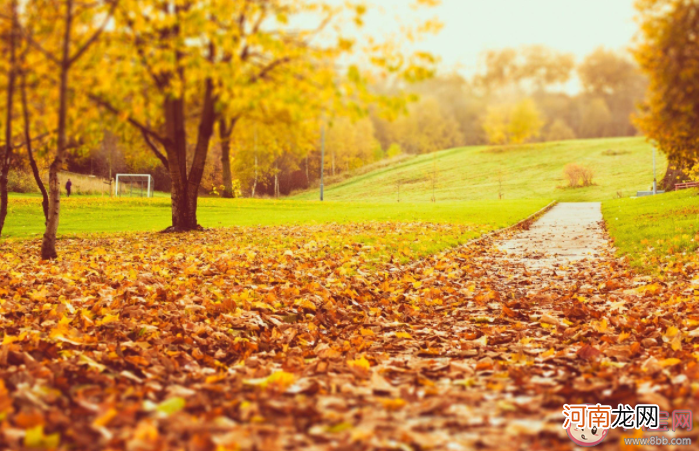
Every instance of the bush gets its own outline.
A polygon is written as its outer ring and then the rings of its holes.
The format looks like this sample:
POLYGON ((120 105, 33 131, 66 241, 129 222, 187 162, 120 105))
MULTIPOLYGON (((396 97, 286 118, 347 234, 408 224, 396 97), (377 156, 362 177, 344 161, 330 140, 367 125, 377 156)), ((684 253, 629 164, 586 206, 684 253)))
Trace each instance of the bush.
POLYGON ((549 127, 545 137, 545 140, 550 142, 555 141, 571 140, 576 138, 575 132, 568 126, 566 122, 560 119, 556 119, 549 127))
POLYGON ((400 145, 396 143, 390 145, 386 152, 386 157, 388 158, 392 158, 402 154, 402 150, 400 145))
POLYGON ((585 187, 593 185, 594 170, 575 163, 567 164, 563 171, 565 177, 568 181, 568 186, 572 188, 585 187))
POLYGON ((39 192, 38 188, 32 174, 27 172, 14 171, 10 171, 8 175, 8 192, 25 193, 32 193, 39 192))

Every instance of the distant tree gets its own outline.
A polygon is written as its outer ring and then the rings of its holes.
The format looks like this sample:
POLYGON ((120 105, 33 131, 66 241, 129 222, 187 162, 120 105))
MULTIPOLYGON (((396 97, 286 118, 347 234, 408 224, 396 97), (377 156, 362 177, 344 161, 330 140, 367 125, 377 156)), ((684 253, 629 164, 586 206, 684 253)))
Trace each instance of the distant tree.
POLYGON ((499 145, 508 143, 508 139, 507 128, 509 120, 509 107, 501 105, 488 107, 482 124, 489 143, 495 145, 499 145))
POLYGON ((392 158, 402 154, 402 150, 399 144, 395 143, 394 143, 389 146, 389 147, 386 152, 386 157, 388 158, 392 158))
POLYGON ((481 144, 484 138, 482 128, 480 124, 480 117, 486 107, 485 98, 474 85, 473 81, 467 81, 458 73, 439 75, 409 88, 413 92, 423 97, 432 97, 436 99, 440 106, 444 115, 454 118, 463 138, 463 145, 481 144))
POLYGON ((633 134, 635 130, 631 122, 631 115, 635 111, 637 103, 643 98, 647 83, 645 76, 641 73, 638 67, 626 54, 605 49, 600 47, 585 58, 578 68, 578 74, 586 94, 590 96, 604 99, 611 114, 610 122, 607 127, 607 131, 610 135, 623 136, 633 134))
POLYGON ((509 48, 487 51, 484 55, 485 72, 477 78, 478 83, 490 90, 500 88, 510 84, 528 83, 533 90, 543 90, 547 87, 567 82, 571 77, 575 64, 573 55, 555 51, 543 46, 535 45, 515 49, 509 48))
POLYGON ((541 130, 544 124, 541 113, 532 99, 527 98, 521 101, 514 106, 510 113, 508 128, 509 142, 513 144, 520 144, 539 136, 541 130))
POLYGON ((593 98, 586 98, 581 106, 579 131, 581 137, 587 138, 591 138, 608 136, 608 132, 612 118, 612 116, 605 100, 599 97, 593 98))
POLYGON ((391 141, 399 144, 405 152, 414 154, 421 153, 428 153, 458 146, 463 142, 463 136, 459 130, 459 126, 454 117, 444 110, 435 97, 425 97, 419 103, 411 105, 408 116, 402 116, 389 126, 390 130, 391 141))
POLYGON ((576 138, 575 132, 568 125, 564 120, 560 119, 555 119, 549 126, 546 132, 545 137, 545 141, 558 141, 574 139, 576 138))
POLYGON ((346 171, 353 169, 370 162, 373 158, 374 149, 378 147, 378 143, 374 137, 374 132, 373 125, 370 119, 366 118, 356 121, 344 117, 336 120, 327 132, 326 145, 326 149, 331 158, 330 159, 332 175, 335 175, 336 169, 346 171))
POLYGON ((640 32, 634 55, 642 70, 649 77, 649 90, 636 123, 649 139, 655 140, 668 157, 668 170, 662 184, 667 188, 679 178, 687 177, 686 172, 699 158, 699 95, 699 46, 697 42, 697 31, 699 27, 699 3, 692 0, 640 0, 635 3, 639 12, 640 32))
POLYGON ((526 98, 511 106, 506 105, 494 106, 489 108, 483 121, 483 127, 488 139, 491 144, 520 144, 539 136, 544 123, 541 113, 533 100, 529 98, 526 98))

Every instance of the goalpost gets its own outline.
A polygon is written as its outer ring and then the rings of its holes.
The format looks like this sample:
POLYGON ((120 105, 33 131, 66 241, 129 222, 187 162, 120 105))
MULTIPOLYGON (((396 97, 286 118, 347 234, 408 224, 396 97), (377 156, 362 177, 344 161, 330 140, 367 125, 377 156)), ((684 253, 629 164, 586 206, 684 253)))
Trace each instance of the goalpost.
POLYGON ((116 180, 115 193, 116 197, 153 197, 152 186, 152 177, 148 174, 116 174, 116 180))

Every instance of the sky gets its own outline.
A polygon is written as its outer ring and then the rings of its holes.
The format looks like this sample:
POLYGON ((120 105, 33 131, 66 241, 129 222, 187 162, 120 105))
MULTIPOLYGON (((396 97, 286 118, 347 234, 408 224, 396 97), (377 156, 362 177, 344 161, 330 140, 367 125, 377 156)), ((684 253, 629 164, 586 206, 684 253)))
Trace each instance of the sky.
MULTIPOLYGON (((426 17, 437 16, 445 26, 440 33, 423 41, 419 47, 441 57, 445 69, 456 69, 468 76, 476 70, 482 50, 537 44, 542 44, 557 50, 573 53, 579 61, 599 46, 615 49, 623 49, 629 46, 637 29, 634 19, 633 0, 442 0, 442 5, 431 9, 426 17)), ((385 11, 370 13, 366 23, 368 30, 384 29, 388 32, 399 30, 397 17, 416 17, 410 6, 413 0, 375 0, 371 3, 379 6, 385 11)))

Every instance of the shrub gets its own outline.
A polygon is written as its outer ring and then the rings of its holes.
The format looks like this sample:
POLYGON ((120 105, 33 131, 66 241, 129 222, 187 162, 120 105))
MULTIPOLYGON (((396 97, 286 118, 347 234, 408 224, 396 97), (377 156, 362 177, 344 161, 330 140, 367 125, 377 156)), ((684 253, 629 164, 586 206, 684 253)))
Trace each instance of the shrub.
POLYGON ((564 120, 560 119, 556 119, 549 127, 545 137, 545 140, 550 142, 555 141, 571 140, 576 138, 575 132, 570 128, 564 120))
POLYGON ((39 192, 39 191, 32 174, 27 172, 15 171, 10 171, 8 175, 8 192, 25 193, 30 193, 39 192))
POLYGON ((396 143, 392 143, 385 153, 388 158, 392 158, 402 154, 402 150, 400 145, 396 143))
POLYGON ((593 184, 594 172, 591 168, 581 167, 581 173, 582 185, 585 186, 592 186, 593 184))
POLYGON ((563 171, 565 177, 568 181, 568 186, 572 188, 589 186, 593 185, 594 170, 575 163, 567 164, 563 171))

